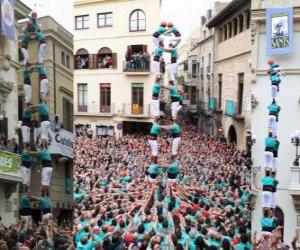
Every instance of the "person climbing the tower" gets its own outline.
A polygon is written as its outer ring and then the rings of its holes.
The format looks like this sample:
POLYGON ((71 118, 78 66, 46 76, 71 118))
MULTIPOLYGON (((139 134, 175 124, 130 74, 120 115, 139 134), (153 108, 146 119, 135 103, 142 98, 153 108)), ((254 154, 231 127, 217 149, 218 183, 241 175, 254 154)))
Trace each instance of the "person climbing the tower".
POLYGON ((38 203, 41 210, 42 217, 42 221, 45 223, 53 219, 52 208, 52 203, 51 199, 47 196, 45 190, 42 190, 41 195, 40 197, 31 196, 31 199, 38 203))
POLYGON ((171 109, 172 119, 175 120, 177 119, 178 110, 180 98, 180 96, 178 92, 177 88, 174 83, 174 81, 169 81, 169 89, 171 100, 171 109))
POLYGON ((46 68, 42 65, 40 64, 33 68, 33 70, 37 72, 39 76, 40 86, 40 98, 42 103, 45 104, 47 103, 47 98, 49 90, 49 86, 48 88, 49 82, 47 78, 47 73, 46 68))
POLYGON ((164 52, 168 52, 171 53, 171 51, 173 50, 164 48, 164 44, 163 42, 159 42, 159 47, 155 49, 154 54, 154 58, 152 64, 152 70, 154 74, 160 74, 161 70, 160 65, 161 67, 160 62, 163 57, 164 52))
POLYGON ((26 148, 26 145, 29 144, 30 144, 30 138, 32 123, 32 113, 29 107, 29 104, 27 104, 27 105, 24 109, 22 115, 21 126, 22 138, 23 144, 23 148, 26 148))
POLYGON ((148 180, 151 184, 156 183, 157 179, 157 178, 161 172, 161 169, 155 164, 151 164, 148 169, 147 171, 148 175, 148 180))
POLYGON ((24 87, 23 85, 24 93, 24 102, 26 106, 31 104, 32 100, 32 94, 31 77, 32 70, 27 64, 24 69, 23 73, 24 87))
POLYGON ((166 34, 172 34, 175 36, 171 39, 171 43, 176 47, 178 46, 181 41, 181 34, 177 28, 177 26, 176 28, 172 22, 168 22, 167 26, 168 30, 167 30, 166 34))
POLYGON ((29 191, 24 191, 26 192, 23 192, 20 198, 20 217, 23 222, 24 220, 25 226, 24 230, 28 230, 32 229, 32 200, 31 200, 29 195, 29 191))
POLYGON ((162 82, 160 74, 159 74, 155 76, 155 81, 152 88, 152 115, 157 118, 158 117, 160 116, 160 104, 159 97, 161 90, 163 86, 162 87, 162 82))
POLYGON ((161 133, 161 129, 160 120, 161 119, 157 118, 152 125, 149 138, 149 142, 151 149, 152 160, 151 162, 155 164, 157 164, 158 154, 158 137, 161 133))
POLYGON ((170 71, 169 80, 175 81, 176 76, 177 72, 177 64, 178 54, 178 50, 171 42, 169 45, 170 49, 171 59, 170 71))
POLYGON ((49 111, 49 107, 45 104, 38 104, 30 107, 35 111, 38 111, 40 123, 41 143, 41 147, 42 149, 46 149, 48 148, 49 136, 50 130, 49 111))
POLYGON ((279 147, 280 143, 276 136, 275 138, 274 136, 276 144, 273 150, 273 166, 272 175, 273 173, 275 178, 276 176, 276 175, 278 168, 278 155, 279 147))
POLYGON ((180 172, 180 167, 178 163, 176 162, 174 162, 170 164, 167 170, 167 190, 169 194, 170 190, 176 182, 179 174, 180 172))
POLYGON ((21 164, 20 171, 22 179, 23 191, 24 192, 30 192, 31 176, 31 170, 34 160, 32 156, 30 154, 30 145, 31 144, 27 143, 23 150, 23 151, 21 155, 21 164))
POLYGON ((179 125, 176 120, 173 120, 173 124, 172 125, 168 127, 168 129, 170 132, 171 137, 173 138, 172 140, 172 144, 171 153, 172 151, 171 161, 173 162, 175 161, 178 154, 178 150, 180 145, 181 137, 181 129, 179 125))
POLYGON ((269 168, 274 169, 273 165, 274 149, 276 149, 276 141, 271 132, 270 132, 268 136, 268 137, 265 138, 265 153, 264 151, 265 164, 266 168, 269 168))
POLYGON ((262 193, 262 206, 264 210, 270 210, 272 207, 272 192, 274 185, 274 179, 271 175, 271 171, 267 169, 266 174, 262 179, 263 190, 262 193))
POLYGON ((272 102, 268 107, 269 112, 268 121, 268 127, 270 131, 271 131, 273 136, 277 136, 277 127, 279 115, 281 108, 278 104, 277 106, 275 99, 274 98, 272 102))
POLYGON ((167 23, 164 21, 162 21, 160 25, 157 29, 153 34, 153 43, 155 48, 158 48, 161 41, 162 43, 164 40, 162 36, 167 30, 167 23))

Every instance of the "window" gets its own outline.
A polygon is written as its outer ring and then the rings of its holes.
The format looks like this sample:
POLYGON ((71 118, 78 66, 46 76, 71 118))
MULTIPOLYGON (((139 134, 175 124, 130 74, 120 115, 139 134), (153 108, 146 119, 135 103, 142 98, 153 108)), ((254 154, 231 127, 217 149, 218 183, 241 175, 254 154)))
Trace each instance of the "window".
POLYGON ((233 20, 233 35, 236 36, 237 34, 237 28, 238 30, 237 24, 237 20, 235 17, 233 20))
POLYGON ((218 106, 219 110, 221 110, 222 104, 222 74, 219 74, 218 77, 218 86, 219 84, 218 88, 219 86, 218 93, 218 106))
POLYGON ((111 50, 109 48, 105 47, 99 50, 97 54, 97 67, 98 69, 103 68, 113 68, 113 64, 117 62, 113 61, 113 54, 111 50))
POLYGON ((111 113, 111 88, 110 83, 102 83, 104 84, 100 84, 100 113, 111 113))
POLYGON ((78 84, 78 112, 87 112, 87 84, 85 83, 82 83, 78 84))
POLYGON ((239 32, 243 32, 244 22, 244 17, 242 13, 239 17, 239 32))
POLYGON ((89 15, 82 15, 80 16, 76 16, 75 19, 75 29, 77 30, 84 29, 88 29, 89 27, 89 15))
POLYGON ((66 55, 64 51, 62 51, 61 54, 61 64, 65 66, 66 64, 66 55))
POLYGON ((69 68, 70 68, 70 56, 68 55, 66 55, 66 67, 69 68))
POLYGON ((88 69, 90 64, 89 61, 89 52, 85 49, 79 49, 76 53, 75 55, 74 62, 75 65, 74 66, 75 69, 88 69))
POLYGON ((112 12, 109 12, 105 13, 99 13, 97 16, 97 22, 98 28, 107 27, 112 27, 113 25, 113 17, 112 12))
POLYGON ((62 99, 63 119, 63 125, 65 129, 69 131, 73 131, 73 105, 68 99, 64 98, 62 99))
POLYGON ((129 23, 129 27, 130 31, 145 31, 146 29, 146 20, 145 13, 141 10, 135 10, 131 13, 129 23))
POLYGON ((243 103, 243 95, 244 79, 244 73, 240 73, 238 76, 239 85, 238 86, 238 114, 241 114, 242 113, 243 103))
POLYGON ((207 73, 211 73, 211 64, 212 56, 210 52, 209 55, 208 60, 207 73))
POLYGON ((132 86, 132 114, 135 115, 143 114, 144 95, 144 89, 143 84, 137 83, 133 83, 132 86))

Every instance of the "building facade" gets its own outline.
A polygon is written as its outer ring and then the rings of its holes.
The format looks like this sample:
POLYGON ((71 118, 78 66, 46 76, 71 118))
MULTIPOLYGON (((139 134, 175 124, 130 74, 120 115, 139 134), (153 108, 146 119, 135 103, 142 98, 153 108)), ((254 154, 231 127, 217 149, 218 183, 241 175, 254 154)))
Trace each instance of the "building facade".
MULTIPOLYGON (((38 19, 46 38, 48 49, 45 59, 44 64, 47 71, 47 77, 49 81, 49 91, 48 102, 50 117, 50 123, 54 118, 54 114, 58 115, 64 127, 57 133, 51 132, 52 139, 49 149, 52 155, 53 165, 53 170, 50 194, 53 205, 54 213, 58 220, 67 219, 71 220, 73 208, 72 184, 73 174, 73 150, 72 146, 73 140, 73 35, 57 22, 51 16, 45 16, 38 19)), ((31 191, 33 195, 40 196, 40 165, 39 162, 32 172, 31 183, 31 191)), ((21 117, 24 106, 23 77, 23 67, 18 70, 18 79, 19 87, 18 96, 19 120, 21 117)), ((33 73, 31 76, 32 88, 32 103, 36 104, 40 103, 38 74, 33 73)), ((36 62, 38 57, 39 45, 37 41, 30 41, 28 49, 30 57, 29 62, 32 63, 36 62)), ((22 40, 22 35, 21 31, 26 22, 21 22, 19 25, 20 36, 19 37, 19 45, 22 40)), ((34 219, 39 219, 40 213, 37 206, 34 215, 34 219)))
POLYGON ((253 105, 252 114, 252 133, 256 135, 256 142, 253 146, 252 150, 253 166, 252 189, 256 197, 256 203, 255 208, 252 214, 252 224, 253 231, 261 232, 260 219, 262 216, 262 195, 261 178, 263 177, 264 165, 263 155, 264 149, 264 139, 267 134, 267 119, 268 113, 267 106, 272 102, 269 77, 267 74, 268 67, 267 62, 269 58, 266 51, 266 8, 282 6, 293 6, 294 17, 293 21, 294 25, 294 51, 290 54, 272 56, 276 62, 285 70, 286 77, 282 77, 282 82, 280 87, 280 91, 276 100, 281 107, 278 130, 278 140, 280 141, 277 178, 279 182, 277 190, 277 201, 276 216, 279 220, 280 224, 284 226, 283 235, 285 244, 290 245, 296 233, 295 230, 300 228, 300 168, 293 163, 295 159, 295 148, 291 142, 290 135, 300 128, 300 105, 299 98, 300 88, 299 84, 300 64, 299 60, 300 54, 299 48, 300 44, 300 6, 299 1, 288 1, 280 0, 275 2, 271 0, 262 1, 252 0, 252 65, 253 69, 252 94, 253 105))
MULTIPOLYGON (((18 217, 18 183, 22 180, 19 171, 19 156, 15 154, 7 153, 7 151, 14 151, 8 149, 10 146, 10 142, 17 139, 14 129, 18 119, 18 96, 17 71, 20 67, 18 63, 18 42, 11 40, 4 36, 0 35, 0 135, 1 139, 0 146, 1 148, 0 155, 0 215, 5 226, 9 226, 11 223, 15 223, 18 217)), ((20 1, 16 0, 15 3, 15 21, 22 19, 29 13, 30 9, 20 1)))
POLYGON ((209 101, 209 106, 213 113, 215 124, 215 130, 223 133, 228 142, 234 142, 239 149, 247 149, 247 142, 251 128, 251 70, 250 65, 251 61, 250 24, 250 17, 251 1, 233 0, 207 23, 207 27, 211 29, 215 28, 214 37, 213 70, 210 80, 214 83, 211 92, 211 98, 209 101))
POLYGON ((150 1, 146 0, 136 0, 132 1, 126 0, 117 1, 105 0, 98 1, 76 0, 74 4, 75 25, 74 38, 74 61, 75 65, 74 80, 75 123, 77 127, 83 125, 90 125, 96 136, 107 135, 120 135, 137 131, 146 132, 152 120, 150 107, 151 99, 151 90, 153 82, 153 76, 150 70, 150 55, 154 50, 152 43, 152 35, 160 22, 160 14, 161 0, 150 1))

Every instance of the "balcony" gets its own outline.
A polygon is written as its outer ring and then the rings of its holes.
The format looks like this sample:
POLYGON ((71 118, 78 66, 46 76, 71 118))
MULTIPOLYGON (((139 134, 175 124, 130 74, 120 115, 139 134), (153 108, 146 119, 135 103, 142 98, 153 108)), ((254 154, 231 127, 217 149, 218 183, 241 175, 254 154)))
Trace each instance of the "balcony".
POLYGON ((123 109, 122 116, 126 117, 135 118, 150 118, 151 116, 151 105, 149 104, 147 104, 143 106, 141 106, 137 104, 123 104, 123 109))
POLYGON ((124 61, 123 64, 123 72, 127 75, 150 75, 150 62, 146 62, 140 61, 141 62, 131 61, 124 61))
POLYGON ((238 105, 238 103, 231 100, 226 100, 226 110, 225 114, 228 116, 240 121, 242 121, 244 120, 244 116, 242 114, 242 107, 238 105))
POLYGON ((112 104, 109 106, 105 106, 101 105, 100 108, 98 105, 94 104, 90 105, 82 105, 77 107, 77 112, 74 114, 77 116, 87 116, 106 117, 110 117, 115 115, 116 114, 115 110, 115 106, 116 105, 112 104))

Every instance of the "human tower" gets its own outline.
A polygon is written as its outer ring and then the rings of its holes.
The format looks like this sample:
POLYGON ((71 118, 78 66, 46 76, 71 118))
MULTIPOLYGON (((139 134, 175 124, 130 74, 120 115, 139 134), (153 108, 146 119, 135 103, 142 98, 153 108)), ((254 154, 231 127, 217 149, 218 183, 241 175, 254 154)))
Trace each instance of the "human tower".
POLYGON ((51 205, 51 201, 49 197, 49 190, 52 174, 52 158, 48 148, 50 136, 49 135, 50 124, 49 117, 49 108, 47 103, 48 89, 48 85, 47 72, 44 63, 47 50, 47 44, 41 26, 38 22, 36 12, 32 12, 28 17, 25 28, 23 30, 23 41, 20 49, 23 56, 24 106, 21 122, 20 120, 17 125, 17 131, 19 131, 21 146, 21 168, 20 168, 22 180, 22 194, 20 202, 20 215, 25 224, 25 229, 31 229, 32 225, 32 202, 39 202, 42 214, 42 219, 47 220, 52 218, 51 205), (32 170, 37 171, 33 168, 38 157, 42 163, 41 180, 41 197, 35 197, 31 195, 31 178, 32 170), (40 100, 38 104, 32 105, 32 92, 38 90, 32 88, 31 77, 32 73, 37 73, 39 77, 39 94, 40 100), (38 61, 30 63, 30 56, 28 48, 34 40, 39 41, 38 61))
POLYGON ((154 83, 152 89, 152 116, 154 116, 154 122, 153 122, 149 137, 149 142, 151 149, 151 164, 148 169, 148 178, 150 183, 156 183, 158 178, 163 172, 167 174, 167 184, 169 188, 175 182, 180 171, 180 168, 177 162, 177 158, 181 137, 181 129, 178 123, 178 113, 182 107, 183 93, 175 84, 177 69, 178 50, 177 47, 181 41, 181 34, 172 22, 166 22, 162 21, 160 25, 154 33, 153 36, 153 41, 155 49, 154 54, 154 58, 152 64, 152 70, 155 76, 154 83), (170 161, 167 163, 158 160, 159 156, 159 138, 163 130, 169 132, 172 139, 172 143, 170 156, 170 161), (164 84, 163 80, 164 78, 161 72, 161 65, 160 63, 165 53, 170 53, 171 58, 170 63, 169 79, 168 84, 164 84), (169 90, 169 94, 171 103, 171 118, 167 117, 165 113, 161 110, 162 104, 162 89, 169 90), (168 44, 168 48, 165 44, 166 37, 170 37, 168 44))
POLYGON ((265 166, 265 174, 262 180, 263 189, 262 194, 262 198, 263 216, 261 220, 262 233, 270 233, 278 226, 278 222, 275 216, 276 202, 276 198, 277 186, 279 183, 276 178, 276 174, 278 169, 278 157, 279 147, 280 143, 277 136, 277 132, 279 119, 279 115, 281 108, 277 103, 276 99, 278 95, 280 89, 281 77, 284 73, 280 66, 281 65, 276 64, 272 58, 268 62, 269 67, 268 74, 270 75, 271 87, 271 94, 272 100, 271 104, 267 107, 269 112, 268 117, 268 134, 265 140, 264 162, 265 166))

